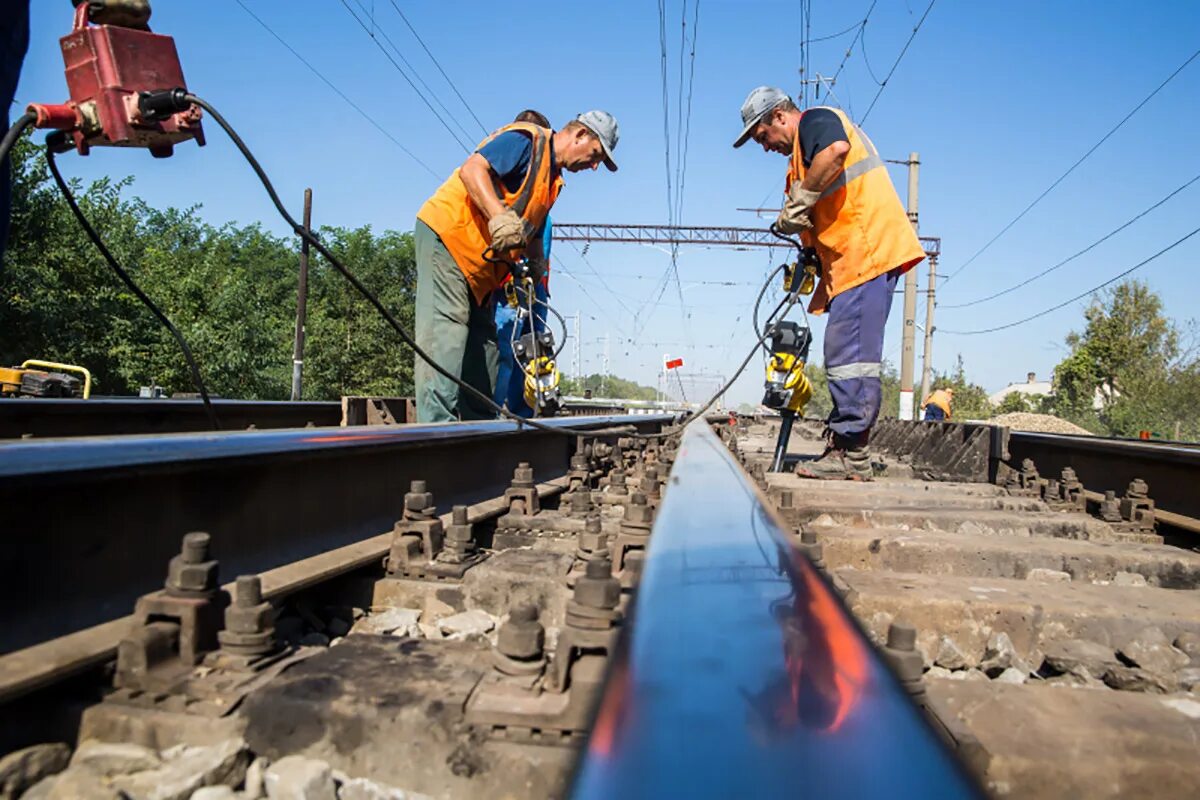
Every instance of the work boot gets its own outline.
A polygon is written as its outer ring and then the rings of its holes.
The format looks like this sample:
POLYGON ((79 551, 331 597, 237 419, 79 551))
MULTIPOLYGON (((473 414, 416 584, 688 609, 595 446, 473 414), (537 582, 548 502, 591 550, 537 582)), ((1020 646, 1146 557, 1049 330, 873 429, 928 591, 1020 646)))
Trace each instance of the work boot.
POLYGON ((848 480, 871 481, 873 477, 869 447, 867 443, 868 433, 864 433, 850 436, 833 435, 824 453, 818 458, 812 461, 797 463, 795 473, 798 477, 823 480, 848 480))

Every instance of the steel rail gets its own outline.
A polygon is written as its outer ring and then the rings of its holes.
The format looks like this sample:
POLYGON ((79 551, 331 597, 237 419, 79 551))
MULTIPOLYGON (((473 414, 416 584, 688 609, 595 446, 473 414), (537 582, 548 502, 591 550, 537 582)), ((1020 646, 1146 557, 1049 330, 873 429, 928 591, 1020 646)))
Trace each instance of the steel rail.
POLYGON ((824 579, 792 544, 784 523, 708 426, 692 425, 684 435, 656 521, 632 617, 612 665, 598 715, 572 786, 574 798, 659 797, 978 797, 982 796, 910 700, 824 579))
MULTIPOLYGON (((167 561, 178 552, 181 535, 195 529, 209 532, 224 576, 258 573, 351 544, 390 529, 402 512, 403 496, 413 479, 425 480, 440 510, 476 503, 503 493, 518 462, 528 462, 542 481, 566 475, 575 438, 517 427, 513 422, 464 423, 18 441, 0 445, 0 504, 11 512, 5 545, 0 551, 0 605, 11 610, 0 632, 0 654, 19 649, 127 615, 137 597, 161 586, 167 561)), ((628 416, 546 420, 548 424, 585 430, 625 426, 645 432, 657 430, 672 417, 665 415, 628 416)))
MULTIPOLYGON (((0 439, 159 434, 185 432, 205 432, 212 429, 202 401, 195 399, 171 398, 94 397, 88 400, 73 398, 0 398, 0 439)), ((340 426, 343 421, 343 403, 338 401, 257 401, 212 398, 212 404, 225 430, 268 429, 340 426)), ((574 401, 567 399, 563 410, 568 416, 578 414, 580 409, 574 401)), ((613 404, 604 413, 612 414, 625 413, 625 404, 613 404)), ((582 409, 587 414, 597 413, 585 405, 582 409)), ((383 398, 388 401, 396 401, 404 398, 383 398)))

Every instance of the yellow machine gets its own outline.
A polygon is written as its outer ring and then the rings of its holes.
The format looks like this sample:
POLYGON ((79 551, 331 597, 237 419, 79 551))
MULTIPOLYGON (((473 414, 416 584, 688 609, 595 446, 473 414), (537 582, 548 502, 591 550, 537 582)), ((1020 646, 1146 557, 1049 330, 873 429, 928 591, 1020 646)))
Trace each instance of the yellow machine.
POLYGON ((801 413, 813 394, 812 384, 804 373, 804 369, 812 339, 810 329, 792 321, 776 323, 771 343, 771 354, 766 367, 766 390, 762 405, 780 411, 781 425, 771 470, 781 471, 795 417, 801 413))
POLYGON ((19 367, 6 368, 0 367, 0 396, 51 397, 76 397, 89 398, 92 378, 89 370, 80 366, 34 359, 25 360, 19 367), (82 388, 78 378, 63 373, 68 372, 79 373, 83 378, 82 388), (44 369, 33 369, 39 367, 44 369))

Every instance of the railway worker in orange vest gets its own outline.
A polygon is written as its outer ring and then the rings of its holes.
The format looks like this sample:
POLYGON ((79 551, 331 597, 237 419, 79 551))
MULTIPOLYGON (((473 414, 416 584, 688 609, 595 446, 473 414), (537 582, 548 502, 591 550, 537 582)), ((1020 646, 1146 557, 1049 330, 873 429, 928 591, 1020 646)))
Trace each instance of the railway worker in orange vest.
POLYGON ((923 419, 929 421, 936 421, 947 420, 951 418, 951 405, 953 397, 953 389, 947 388, 939 388, 931 392, 922 403, 923 419))
MULTIPOLYGON (((463 163, 419 210, 413 234, 418 275, 415 309, 415 340, 439 365, 489 398, 493 396, 498 361, 492 292, 501 286, 509 270, 484 258, 486 250, 511 261, 523 254, 529 259, 536 283, 546 270, 541 240, 543 224, 563 185, 560 173, 596 169, 601 162, 611 171, 618 169, 612 154, 618 139, 617 121, 605 111, 590 111, 575 118, 558 132, 527 122, 514 122, 496 131, 463 163)), ((418 421, 429 422, 493 418, 496 414, 483 402, 418 358, 415 367, 418 421)))
POLYGON ((821 458, 797 466, 796 474, 810 478, 871 480, 869 433, 880 411, 882 355, 885 326, 898 277, 924 259, 924 252, 872 141, 839 109, 818 106, 801 111, 783 90, 764 86, 752 90, 741 108, 743 131, 734 143, 735 148, 752 139, 766 151, 788 156, 787 197, 776 224, 783 233, 799 235, 807 246, 815 247, 822 264, 819 281, 808 309, 814 314, 829 313, 824 342, 825 369, 834 405, 827 422, 831 439, 821 458))

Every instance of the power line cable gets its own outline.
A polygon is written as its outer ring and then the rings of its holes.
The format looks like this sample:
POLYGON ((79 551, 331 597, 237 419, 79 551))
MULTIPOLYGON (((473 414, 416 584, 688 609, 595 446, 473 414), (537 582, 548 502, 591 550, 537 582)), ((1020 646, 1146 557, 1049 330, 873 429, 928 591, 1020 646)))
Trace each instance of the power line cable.
POLYGON ((918 21, 911 34, 883 81, 879 84, 879 88, 867 110, 859 121, 864 124, 887 85, 935 4, 937 0, 931 0, 922 16, 918 21))
POLYGON ((479 126, 484 135, 487 135, 488 131, 443 68, 438 60, 430 50, 416 30, 394 0, 390 0, 392 6, 415 37, 447 83, 479 126))
POLYGON ((1007 324, 984 329, 964 331, 945 330, 939 329, 940 333, 955 335, 979 335, 1009 329, 1046 315, 1087 297, 1099 290, 1106 287, 1127 276, 1143 266, 1151 262, 1185 242, 1200 232, 1200 226, 1166 247, 1108 280, 1082 293, 1054 306, 1027 317, 1007 324))
POLYGON ((375 33, 358 15, 346 0, 341 0, 342 4, 371 40, 409 85, 430 111, 438 120, 459 146, 466 152, 471 153, 471 147, 464 142, 437 111, 427 97, 422 93, 413 80, 380 42, 375 33))
POLYGON ((242 0, 234 0, 241 8, 285 48, 354 110, 414 161, 435 178, 442 177, 397 139, 393 134, 371 116, 334 84, 310 62, 277 33, 262 19, 247 7, 242 0))
POLYGON ((1063 173, 996 234, 952 273, 948 274, 942 281, 943 286, 963 271, 988 249, 1063 181, 1153 98, 1200 55, 1199 48, 1130 111, 1098 141, 1090 148, 1063 173))
POLYGON ((1005 289, 987 296, 968 302, 948 305, 938 304, 942 309, 950 309, 970 307, 1011 293, 1053 272, 1090 251, 1135 223, 1195 183, 1200 180, 1200 173, 1124 223, 1112 230, 1104 236, 1081 250, 1049 267, 1022 281, 1005 289))

